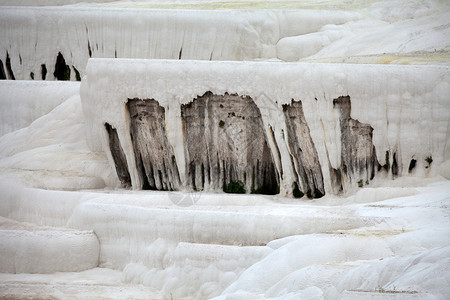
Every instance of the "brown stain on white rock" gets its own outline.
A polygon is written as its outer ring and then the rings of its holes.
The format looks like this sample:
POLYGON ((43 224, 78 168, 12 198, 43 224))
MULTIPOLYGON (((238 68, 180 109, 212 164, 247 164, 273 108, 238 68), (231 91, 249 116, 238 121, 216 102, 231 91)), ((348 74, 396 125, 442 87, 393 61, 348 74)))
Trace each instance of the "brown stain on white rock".
POLYGON ((296 173, 298 184, 306 195, 315 198, 321 198, 325 193, 325 191, 322 172, 316 148, 311 137, 309 128, 305 118, 301 101, 292 101, 291 105, 283 105, 283 110, 285 117, 290 151, 294 164, 294 169, 296 173))
POLYGON ((179 190, 180 186, 180 181, 178 169, 172 146, 168 143, 165 126, 165 110, 155 99, 129 99, 127 105, 130 116, 130 131, 138 173, 141 178, 142 185, 140 188, 144 189, 161 190, 179 190))
POLYGON ((251 98, 234 94, 216 95, 208 92, 189 103, 182 106, 181 111, 185 138, 186 160, 188 183, 193 190, 202 190, 206 187, 217 190, 224 188, 231 182, 241 181, 244 185, 247 193, 252 192, 271 194, 276 194, 279 184, 279 176, 267 139, 259 109, 251 98))
POLYGON ((369 124, 365 124, 351 118, 351 103, 350 96, 342 96, 332 101, 335 108, 339 109, 340 115, 339 119, 341 136, 341 164, 338 170, 333 170, 336 175, 339 173, 341 174, 335 178, 341 177, 341 182, 339 185, 339 180, 335 180, 335 188, 339 191, 342 186, 346 186, 343 181, 347 180, 354 184, 357 183, 361 188, 364 184, 368 184, 374 177, 379 164, 376 156, 375 147, 372 140, 373 134, 373 129, 369 124))

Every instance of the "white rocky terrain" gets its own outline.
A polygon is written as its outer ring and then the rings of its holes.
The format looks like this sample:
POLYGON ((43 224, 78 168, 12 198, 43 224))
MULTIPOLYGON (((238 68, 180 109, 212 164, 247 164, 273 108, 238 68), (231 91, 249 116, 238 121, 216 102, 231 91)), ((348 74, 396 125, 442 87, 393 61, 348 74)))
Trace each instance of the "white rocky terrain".
POLYGON ((0 138, 0 299, 434 299, 450 299, 450 53, 450 5, 447 0, 341 1, 212 1, 0 0, 0 79, 0 138))

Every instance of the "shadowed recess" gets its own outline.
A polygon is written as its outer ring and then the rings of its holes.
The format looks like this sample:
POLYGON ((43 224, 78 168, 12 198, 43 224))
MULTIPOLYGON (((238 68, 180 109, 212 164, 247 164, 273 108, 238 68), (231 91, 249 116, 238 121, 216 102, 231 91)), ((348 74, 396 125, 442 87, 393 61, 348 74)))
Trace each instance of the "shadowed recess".
POLYGON ((45 80, 46 78, 47 73, 47 69, 45 64, 41 64, 41 76, 42 80, 45 80))
POLYGON ((7 79, 4 67, 2 60, 0 60, 0 80, 5 80, 7 79))
POLYGON ((70 72, 71 74, 70 66, 66 65, 65 59, 64 59, 63 55, 59 51, 55 65, 55 68, 54 75, 57 80, 61 80, 65 81, 70 80, 70 72))
POLYGON ((12 70, 10 57, 8 52, 7 51, 6 61, 7 62, 5 62, 8 75, 10 80, 15 80, 15 78, 14 74, 12 70))

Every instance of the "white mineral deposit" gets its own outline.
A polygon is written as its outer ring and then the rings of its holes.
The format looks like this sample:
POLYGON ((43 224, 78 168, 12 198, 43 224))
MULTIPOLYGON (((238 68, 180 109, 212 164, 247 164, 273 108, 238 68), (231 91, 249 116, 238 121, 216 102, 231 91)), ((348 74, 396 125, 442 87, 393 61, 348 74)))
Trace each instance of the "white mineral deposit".
POLYGON ((422 299, 450 299, 450 2, 446 0, 282 0, 278 1, 172 0, 0 0, 0 237, 0 299, 422 299))

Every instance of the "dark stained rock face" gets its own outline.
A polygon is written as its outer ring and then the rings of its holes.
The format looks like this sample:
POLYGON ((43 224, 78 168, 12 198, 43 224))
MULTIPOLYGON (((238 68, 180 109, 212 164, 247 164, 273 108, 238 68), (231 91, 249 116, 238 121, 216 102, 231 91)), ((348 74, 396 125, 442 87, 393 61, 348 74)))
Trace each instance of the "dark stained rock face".
POLYGON ((178 169, 172 146, 169 143, 166 135, 165 122, 165 110, 158 102, 152 99, 141 100, 139 99, 129 99, 127 105, 130 116, 130 132, 133 145, 137 168, 142 184, 141 188, 155 190, 178 190, 180 186, 180 181, 178 169))
POLYGON ((283 111, 285 116, 289 146, 289 147, 297 178, 297 184, 301 189, 303 193, 313 198, 321 198, 325 193, 322 171, 316 148, 311 138, 309 128, 305 119, 301 101, 292 101, 291 105, 283 105, 283 111))
POLYGON ((118 135, 116 129, 109 124, 105 122, 105 128, 108 134, 109 140, 109 147, 114 161, 116 172, 121 183, 122 187, 131 187, 131 181, 125 154, 121 146, 118 135))
MULTIPOLYGON (((222 190, 226 192, 239 193, 279 194, 281 180, 290 180, 293 197, 319 198, 325 195, 325 184, 318 152, 311 136, 304 112, 302 102, 292 100, 290 104, 283 105, 283 115, 286 126, 287 144, 295 178, 283 178, 282 166, 277 167, 275 160, 281 162, 280 150, 276 142, 273 127, 265 128, 260 110, 251 97, 232 94, 217 95, 208 92, 187 104, 181 105, 181 121, 183 140, 178 141, 184 150, 184 161, 176 161, 174 150, 167 137, 165 109, 155 99, 128 99, 127 108, 129 113, 130 133, 136 169, 130 170, 125 157, 131 158, 130 153, 124 153, 115 128, 106 122, 105 127, 109 137, 109 147, 114 161, 117 174, 124 187, 132 186, 139 189, 164 190, 168 191, 185 189, 197 191, 213 191, 222 190), (184 164, 184 177, 180 178, 179 168, 184 164), (140 179, 132 183, 130 173, 140 179)), ((372 139, 373 127, 351 118, 351 101, 349 96, 342 96, 333 100, 333 106, 340 111, 339 122, 341 151, 340 164, 336 169, 329 165, 331 190, 334 194, 345 193, 350 186, 362 186, 368 183, 382 167, 378 163, 372 139)), ((398 167, 394 153, 392 166, 389 165, 389 152, 387 155, 386 167, 395 177, 398 167)))
MULTIPOLYGON (((345 180, 342 175, 346 176, 347 180, 353 179, 360 186, 368 183, 375 175, 376 170, 378 166, 378 162, 376 155, 375 148, 372 141, 372 135, 373 129, 370 125, 362 123, 357 120, 351 118, 351 101, 349 96, 342 96, 333 100, 334 107, 340 110, 341 151, 341 159, 340 174, 341 180, 345 180)), ((336 188, 339 190, 343 187, 336 181, 336 188)))
POLYGON ((217 95, 208 92, 190 103, 182 106, 181 111, 185 138, 186 160, 188 183, 193 190, 214 189, 225 189, 232 183, 241 181, 247 193, 277 194, 279 187, 279 177, 267 139, 259 109, 250 97, 244 97, 233 94, 217 95))

